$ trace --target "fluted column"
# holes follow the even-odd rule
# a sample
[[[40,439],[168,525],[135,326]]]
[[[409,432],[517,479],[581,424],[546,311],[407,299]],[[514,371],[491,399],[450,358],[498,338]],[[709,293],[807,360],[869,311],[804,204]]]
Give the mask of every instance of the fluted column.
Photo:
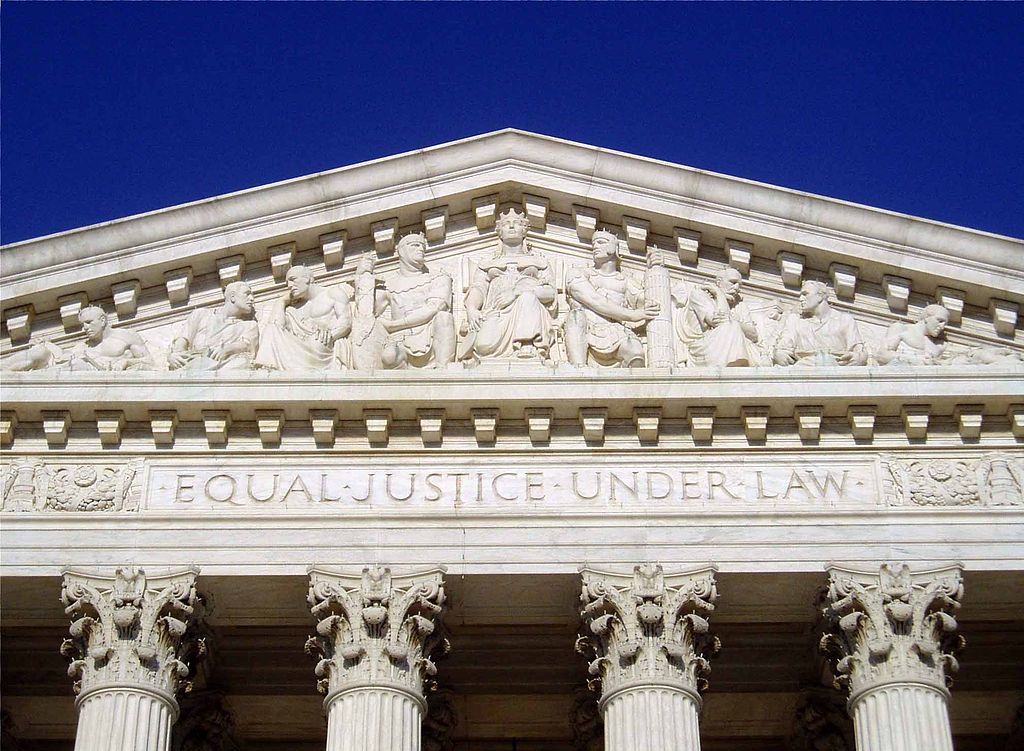
[[[327,751],[420,751],[423,720],[426,708],[425,691],[432,688],[432,677],[438,672],[429,655],[437,648],[448,649],[439,620],[445,599],[441,568],[404,575],[393,574],[389,568],[365,567],[360,576],[311,567],[308,603],[317,622],[317,635],[307,639],[306,652],[319,659],[315,671],[319,691],[325,695],[324,708],[328,723]]]
[[[705,687],[710,659],[719,650],[718,638],[711,636],[705,615],[713,609],[717,595],[714,566],[676,574],[665,574],[660,565],[642,564],[630,575],[583,568],[582,614],[583,632],[577,642],[577,650],[592,657],[589,667],[592,686],[601,685],[599,707],[604,719],[606,751],[698,751],[700,747],[698,718],[701,705],[700,693]]]
[[[671,278],[665,262],[666,251],[659,248],[648,248],[648,266],[645,277],[645,297],[659,304],[659,314],[647,324],[647,366],[654,368],[670,367],[675,364],[674,337],[672,314]]]
[[[955,655],[963,641],[956,633],[957,623],[949,611],[957,609],[963,592],[961,568],[958,564],[912,573],[907,565],[883,565],[877,572],[834,567],[829,568],[828,606],[824,610],[829,629],[820,642],[824,652],[832,658],[836,687],[849,691],[848,708],[853,718],[858,751],[953,751],[948,711],[949,684],[957,666]]]
[[[71,618],[70,637],[62,644],[61,653],[72,660],[67,673],[73,678],[79,714],[75,751],[167,751],[170,747],[171,728],[179,713],[175,693],[186,688],[189,668],[181,659],[183,640],[196,603],[195,580],[198,568],[148,578],[144,571],[119,567],[113,577],[65,569],[61,597]]]

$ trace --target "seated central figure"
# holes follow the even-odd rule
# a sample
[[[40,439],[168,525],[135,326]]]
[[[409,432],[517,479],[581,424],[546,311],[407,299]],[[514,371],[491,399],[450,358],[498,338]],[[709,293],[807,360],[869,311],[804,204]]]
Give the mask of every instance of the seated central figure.
[[[530,223],[525,215],[511,209],[499,216],[496,227],[500,243],[498,250],[490,257],[479,261],[465,298],[467,319],[462,328],[458,359],[472,361],[507,357],[548,360],[553,337],[553,320],[557,305],[552,270],[547,259],[531,250],[525,242]]]

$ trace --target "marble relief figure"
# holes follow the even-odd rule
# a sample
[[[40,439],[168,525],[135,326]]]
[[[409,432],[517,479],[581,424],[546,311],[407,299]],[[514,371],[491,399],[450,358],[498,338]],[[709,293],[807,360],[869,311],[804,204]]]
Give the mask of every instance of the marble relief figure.
[[[532,251],[526,242],[530,222],[525,215],[512,209],[499,216],[496,226],[500,246],[492,255],[478,262],[465,297],[467,319],[463,327],[458,355],[460,360],[472,362],[498,358],[512,358],[548,361],[554,336],[554,318],[557,309],[556,292],[552,269],[546,257]]]
[[[314,282],[312,270],[296,265],[287,272],[286,279],[287,292],[273,303],[268,318],[262,325],[258,350],[254,361],[257,366],[273,370],[292,371],[318,371],[339,368],[347,359],[341,351],[341,342],[350,332],[352,325],[351,297],[345,286],[327,288]]]
[[[877,362],[883,365],[930,365],[941,364],[950,361],[945,334],[945,330],[949,320],[949,311],[940,304],[930,304],[922,310],[916,322],[912,324],[897,322],[889,326],[875,355]]]
[[[863,365],[867,363],[868,353],[854,317],[847,313],[835,310],[829,303],[830,288],[822,282],[811,280],[803,283],[800,293],[798,310],[789,314],[783,319],[781,332],[773,353],[774,363],[784,366],[797,365],[804,366]]]
[[[236,281],[227,285],[224,290],[224,304],[217,309],[201,308],[192,311],[185,322],[183,331],[172,342],[167,358],[169,370],[209,371],[232,370],[247,370],[251,368],[259,340],[259,335],[252,292],[247,282]]]
[[[688,365],[697,366],[733,367],[759,365],[761,358],[756,347],[760,337],[746,302],[741,297],[742,275],[735,268],[727,267],[718,272],[713,284],[697,285],[681,285],[674,290],[674,300],[678,306],[674,320],[677,334],[687,349]]]
[[[78,317],[86,339],[66,351],[51,342],[36,345],[13,355],[4,362],[3,369],[9,371],[22,371],[51,369],[75,371],[138,371],[155,369],[150,353],[145,342],[140,335],[124,328],[114,330],[107,314],[98,306],[85,306],[80,312]]]
[[[451,277],[443,271],[430,271],[425,260],[427,241],[422,232],[403,236],[397,244],[398,270],[382,284],[374,281],[374,316],[384,335],[379,354],[380,364],[385,368],[434,368],[443,367],[455,361],[456,349],[456,331],[452,313],[453,283]],[[357,298],[360,294],[362,281],[357,279]]]
[[[566,352],[570,363],[580,366],[591,364],[642,367],[645,361],[643,343],[634,331],[658,315],[659,307],[655,301],[645,302],[642,287],[637,281],[626,276],[619,268],[618,237],[610,232],[598,230],[592,236],[593,266],[579,270],[566,281],[566,289],[570,310],[563,329]]]

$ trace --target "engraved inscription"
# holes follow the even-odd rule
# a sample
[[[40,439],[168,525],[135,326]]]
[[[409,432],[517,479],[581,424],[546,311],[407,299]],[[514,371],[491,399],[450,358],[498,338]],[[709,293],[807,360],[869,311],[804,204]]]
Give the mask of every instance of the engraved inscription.
[[[714,469],[694,463],[684,466],[663,466],[658,468],[571,466],[567,467],[419,468],[388,467],[375,469],[326,467],[256,470],[219,466],[212,470],[154,467],[145,505],[146,509],[251,510],[274,508],[322,510],[328,507],[356,509],[531,509],[630,510],[651,507],[689,509],[755,510],[780,507],[811,510],[879,505],[873,462],[853,462],[820,466],[762,466]]]

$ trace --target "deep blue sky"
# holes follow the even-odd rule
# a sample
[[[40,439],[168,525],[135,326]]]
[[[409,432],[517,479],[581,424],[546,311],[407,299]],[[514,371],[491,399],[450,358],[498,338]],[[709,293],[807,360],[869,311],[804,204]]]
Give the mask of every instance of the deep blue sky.
[[[0,240],[6,243],[512,126],[1018,237],[1024,236],[1024,4],[377,4],[37,3],[5,2],[0,9]]]

